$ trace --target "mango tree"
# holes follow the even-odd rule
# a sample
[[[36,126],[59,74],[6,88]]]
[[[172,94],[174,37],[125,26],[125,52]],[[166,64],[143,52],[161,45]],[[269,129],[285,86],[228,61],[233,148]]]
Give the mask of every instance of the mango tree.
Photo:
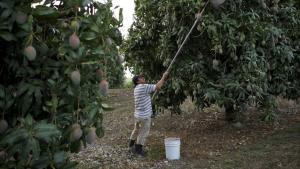
[[[203,108],[215,103],[225,107],[227,121],[242,121],[245,117],[243,112],[250,105],[259,107],[264,109],[266,113],[264,118],[269,119],[274,118],[275,97],[279,96],[294,99],[300,96],[300,68],[300,33],[300,2],[295,0],[282,1],[278,0],[227,0],[219,8],[215,8],[210,4],[206,10],[202,19],[192,33],[187,43],[184,47],[173,68],[167,85],[160,93],[156,100],[156,104],[165,107],[177,107],[190,95],[198,107]],[[136,0],[136,19],[129,32],[129,37],[123,47],[127,64],[137,73],[142,73],[151,81],[156,81],[166,69],[195,20],[197,12],[203,7],[206,1],[202,0],[182,0],[178,1],[156,0],[151,1]]]
[[[49,0],[1,0],[0,5],[0,49],[1,53],[0,64],[0,112],[1,116],[0,127],[0,168],[74,168],[75,163],[68,160],[68,152],[77,152],[88,143],[94,142],[96,138],[103,136],[102,117],[103,111],[111,108],[103,102],[107,91],[110,74],[116,75],[115,70],[107,69],[113,65],[122,74],[122,67],[120,63],[117,46],[121,44],[122,38],[119,30],[122,20],[122,14],[121,10],[119,19],[114,18],[111,10],[112,2],[102,3],[91,0],[65,0],[61,1]],[[113,83],[118,84],[117,79]]]

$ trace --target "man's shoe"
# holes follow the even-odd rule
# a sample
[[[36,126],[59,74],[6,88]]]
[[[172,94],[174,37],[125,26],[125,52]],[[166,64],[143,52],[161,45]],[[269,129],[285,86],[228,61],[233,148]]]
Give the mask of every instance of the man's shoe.
[[[129,147],[133,147],[135,143],[135,140],[131,140],[130,138],[129,143]]]
[[[134,144],[135,146],[135,140],[129,140],[129,152],[134,153],[135,153],[135,149]]]
[[[146,153],[143,149],[143,145],[137,144],[135,144],[135,154],[139,155],[140,156],[145,157],[146,155]]]

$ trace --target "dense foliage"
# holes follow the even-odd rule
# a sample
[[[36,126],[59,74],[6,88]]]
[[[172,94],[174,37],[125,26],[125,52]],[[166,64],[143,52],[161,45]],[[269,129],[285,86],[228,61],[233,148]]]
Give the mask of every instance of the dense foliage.
[[[300,91],[300,2],[295,0],[228,0],[217,9],[209,5],[200,21],[182,51],[172,70],[171,77],[165,89],[161,91],[155,104],[166,107],[176,107],[185,100],[186,96],[190,96],[200,108],[214,104],[225,107],[227,120],[243,120],[243,111],[249,104],[264,108],[266,113],[266,118],[272,118],[273,110],[276,105],[274,101],[275,95],[293,99],[299,97]],[[150,80],[156,81],[167,68],[195,19],[195,15],[203,6],[206,1],[202,0],[182,0],[178,1],[160,0],[149,1],[145,0],[136,0],[136,19],[130,30],[128,39],[123,47],[125,55],[125,59],[129,66],[133,67],[134,73],[143,73]]]
[[[119,29],[122,22],[122,11],[120,11],[119,20],[113,17],[111,0],[106,3],[89,0],[64,0],[60,1],[54,0],[1,0],[0,5],[0,104],[1,119],[0,124],[0,168],[74,168],[74,162],[70,162],[67,155],[69,151],[78,152],[82,146],[92,142],[98,137],[103,136],[102,119],[102,112],[110,108],[102,101],[107,91],[106,77],[112,86],[122,84],[123,68],[120,62],[117,46],[121,44],[122,38]]]

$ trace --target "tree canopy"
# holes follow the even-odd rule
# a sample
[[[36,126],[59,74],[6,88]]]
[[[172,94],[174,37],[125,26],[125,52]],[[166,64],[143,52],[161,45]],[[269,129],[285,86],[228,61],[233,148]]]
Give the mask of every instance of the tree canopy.
[[[273,109],[276,105],[273,99],[277,96],[281,96],[294,99],[299,97],[300,91],[300,64],[300,2],[295,0],[282,1],[278,0],[228,0],[218,8],[213,8],[211,4],[206,10],[202,19],[192,33],[187,43],[184,47],[172,70],[171,77],[164,89],[156,100],[156,104],[164,107],[177,106],[185,100],[187,96],[191,97],[200,108],[214,104],[226,107],[227,120],[241,120],[243,110],[249,105],[255,105],[266,109],[268,119],[272,115]],[[182,0],[178,1],[160,0],[149,1],[145,0],[136,0],[136,18],[129,32],[129,37],[123,47],[127,64],[132,67],[135,73],[143,73],[151,81],[156,81],[167,68],[195,19],[195,15],[204,5],[206,1],[200,0]]]
[[[111,108],[104,101],[108,86],[107,79],[112,86],[120,84],[123,77],[123,67],[120,62],[118,48],[122,41],[122,37],[119,28],[122,24],[122,9],[118,19],[113,16],[111,0],[105,3],[89,0],[64,0],[60,1],[54,0],[1,0],[0,5],[0,50],[1,54],[0,61],[0,111],[1,115],[0,126],[0,147],[1,155],[0,168],[74,168],[74,163],[68,160],[68,152],[78,152],[82,146],[92,142],[98,137],[102,137],[104,133],[102,125],[102,112]]]

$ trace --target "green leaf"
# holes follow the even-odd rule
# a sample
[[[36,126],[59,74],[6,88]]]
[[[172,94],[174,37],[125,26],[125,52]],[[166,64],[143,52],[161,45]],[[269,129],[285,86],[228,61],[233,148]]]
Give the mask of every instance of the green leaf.
[[[24,30],[28,32],[29,31],[31,31],[32,27],[31,23],[25,22],[27,23],[22,24],[20,27]]]
[[[98,111],[98,109],[96,108],[94,108],[89,112],[88,116],[90,121],[92,121],[97,113]]]
[[[36,8],[34,12],[35,15],[44,16],[54,17],[59,15],[58,11],[55,9],[54,8],[40,5],[38,6],[36,6]]]
[[[21,96],[22,95],[29,89],[29,85],[25,83],[20,83],[18,87],[17,96]]]
[[[12,12],[12,10],[10,9],[6,9],[2,12],[1,17],[2,18],[6,18],[10,16]]]
[[[210,38],[212,38],[217,34],[217,30],[216,26],[212,25],[210,25],[207,27],[207,31],[210,36]]]
[[[29,126],[28,127],[32,126],[34,121],[33,120],[32,116],[29,114],[28,114],[24,120],[25,124],[25,126]]]
[[[32,150],[33,159],[37,159],[39,157],[40,153],[40,148],[39,141],[35,139],[32,138],[31,143],[30,141],[30,146]]]
[[[97,33],[100,33],[99,27],[95,24],[93,24],[90,28],[91,30]]]
[[[9,133],[2,139],[1,144],[6,144],[13,145],[18,143],[21,142],[25,141],[28,137],[29,135],[27,130],[23,128],[19,129],[17,128],[13,130]]]
[[[20,100],[22,100],[20,106],[21,106],[20,109],[21,107],[21,112],[24,114],[28,111],[32,104],[33,98],[34,97],[26,95]]]
[[[39,124],[35,125],[33,130],[34,132],[34,136],[41,140],[46,141],[48,143],[52,140],[59,137],[61,133],[60,132],[55,125],[51,124],[43,123],[37,123]]]
[[[72,59],[77,59],[78,57],[77,53],[72,50],[69,50],[68,53],[69,53],[69,57],[70,55]]]
[[[0,37],[7,41],[17,41],[16,37],[12,34],[8,32],[0,32]]]
[[[58,100],[57,96],[53,96],[52,99],[52,103],[53,109],[57,109],[59,100]]]
[[[97,37],[96,33],[92,32],[85,32],[80,36],[82,37],[86,40],[92,40],[96,38]]]
[[[68,86],[67,91],[67,92],[70,96],[74,96],[74,93],[71,86]]]
[[[40,88],[37,88],[34,93],[34,95],[36,99],[37,102],[41,102],[42,95],[41,92]]]
[[[40,154],[40,146],[38,140],[37,140],[32,137],[27,140],[26,141],[23,151],[23,152],[25,156],[25,158],[29,156],[28,155],[32,152],[32,158],[34,159],[38,159],[38,158]]]
[[[85,49],[83,45],[82,47],[80,47],[77,51],[77,56],[78,58],[82,58],[85,51]]]
[[[104,54],[104,52],[101,47],[98,47],[94,50],[92,50],[92,54],[96,55],[103,54]]]
[[[13,5],[11,4],[14,2],[8,1],[4,2],[0,2],[0,7],[4,8],[8,8]]]

